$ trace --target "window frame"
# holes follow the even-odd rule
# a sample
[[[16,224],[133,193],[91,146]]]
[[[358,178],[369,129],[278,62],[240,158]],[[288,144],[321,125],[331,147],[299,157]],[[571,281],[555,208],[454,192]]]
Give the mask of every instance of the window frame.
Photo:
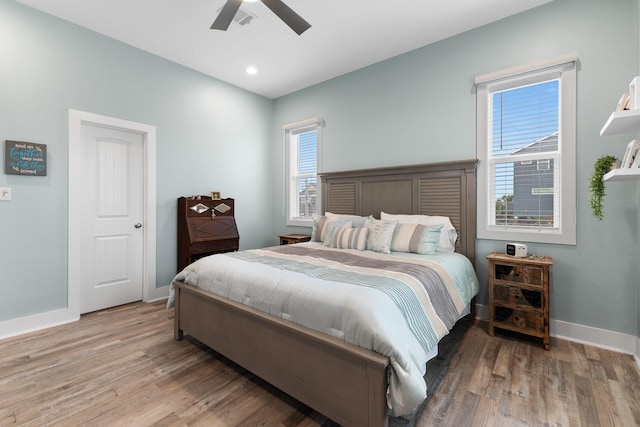
[[[476,77],[477,111],[477,153],[479,161],[478,165],[477,214],[477,238],[484,239],[572,245],[576,244],[576,69],[577,54],[572,54],[546,61]],[[518,87],[548,80],[558,78],[560,82],[559,95],[560,100],[559,111],[560,122],[558,140],[558,148],[560,160],[554,168],[558,170],[558,177],[560,196],[559,206],[553,208],[559,210],[558,219],[558,228],[548,229],[542,227],[530,228],[490,224],[493,200],[490,201],[490,184],[493,171],[491,167],[492,163],[489,157],[490,101],[491,94],[495,91]]]
[[[315,214],[320,214],[321,210],[321,180],[318,174],[321,170],[321,155],[323,119],[316,117],[293,123],[283,125],[285,150],[285,224],[288,226],[296,226],[313,227],[313,218],[307,218],[293,217],[291,202],[293,200],[292,187],[293,180],[298,178],[300,175],[297,170],[292,172],[291,157],[291,136],[311,131],[316,131],[316,164],[317,190],[316,209]]]

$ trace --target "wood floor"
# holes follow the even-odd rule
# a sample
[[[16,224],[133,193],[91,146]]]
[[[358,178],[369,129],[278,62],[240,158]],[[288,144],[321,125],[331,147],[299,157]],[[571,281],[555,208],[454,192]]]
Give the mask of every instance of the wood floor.
[[[163,304],[136,303],[82,316],[79,322],[0,341],[0,425],[45,426],[319,426],[334,424],[193,340],[173,341],[173,310],[166,311]],[[544,351],[538,342],[505,334],[489,337],[485,321],[470,322],[461,344],[448,362],[447,372],[415,421],[415,426],[640,426],[640,371],[631,356],[553,339],[551,351]]]

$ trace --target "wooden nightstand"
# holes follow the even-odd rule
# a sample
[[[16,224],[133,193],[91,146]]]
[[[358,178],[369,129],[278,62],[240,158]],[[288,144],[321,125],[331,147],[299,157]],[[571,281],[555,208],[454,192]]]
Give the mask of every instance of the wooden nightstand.
[[[297,243],[306,242],[310,241],[311,237],[310,235],[300,234],[284,234],[286,235],[281,235],[279,236],[280,240],[280,245],[294,244]]]
[[[549,272],[553,262],[552,257],[515,258],[502,253],[492,253],[487,256],[489,263],[489,333],[492,337],[496,327],[542,338],[545,350],[550,350],[549,321]]]

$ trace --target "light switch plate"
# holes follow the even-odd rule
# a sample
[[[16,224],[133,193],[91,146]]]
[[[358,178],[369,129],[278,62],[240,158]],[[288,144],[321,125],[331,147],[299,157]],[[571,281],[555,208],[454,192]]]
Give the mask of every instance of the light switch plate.
[[[11,188],[7,187],[0,187],[0,201],[10,201],[11,199]]]

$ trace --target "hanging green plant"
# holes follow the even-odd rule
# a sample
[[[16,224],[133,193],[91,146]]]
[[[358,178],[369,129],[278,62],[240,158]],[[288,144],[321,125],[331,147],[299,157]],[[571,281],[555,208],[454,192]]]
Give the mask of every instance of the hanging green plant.
[[[605,194],[605,186],[603,178],[604,175],[611,170],[611,168],[616,162],[617,158],[613,156],[607,155],[599,158],[595,161],[593,174],[591,175],[589,188],[590,188],[591,197],[590,201],[593,214],[596,219],[603,220],[603,212],[602,199]]]

